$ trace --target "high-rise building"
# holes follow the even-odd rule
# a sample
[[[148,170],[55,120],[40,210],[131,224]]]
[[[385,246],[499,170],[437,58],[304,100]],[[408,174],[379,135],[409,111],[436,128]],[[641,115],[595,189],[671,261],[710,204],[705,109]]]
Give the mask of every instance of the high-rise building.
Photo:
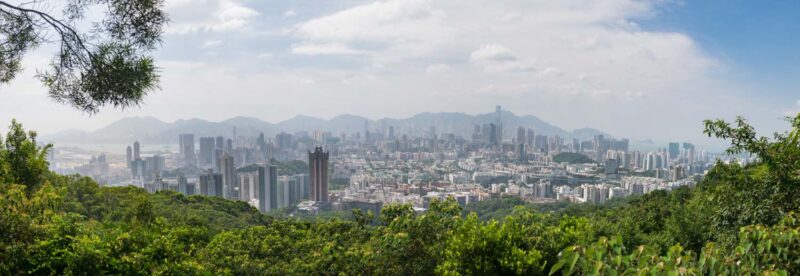
[[[395,136],[394,132],[394,128],[393,126],[389,126],[388,135],[388,139],[392,140],[396,137],[393,136]]]
[[[277,147],[281,149],[288,149],[292,147],[292,135],[284,132],[277,134],[276,137],[275,142]]]
[[[265,136],[263,132],[261,132],[258,137],[256,141],[256,145],[258,148],[261,158],[265,160],[269,160],[269,155],[268,153],[272,150],[267,148],[268,145]]]
[[[481,133],[483,137],[483,141],[491,145],[497,144],[498,143],[497,134],[497,127],[494,123],[490,123],[488,124],[484,124],[481,129]]]
[[[669,159],[672,160],[677,159],[680,153],[680,144],[677,142],[670,142],[668,146]]]
[[[234,194],[234,188],[236,185],[236,173],[233,156],[227,153],[223,153],[219,160],[221,170],[220,171],[222,175],[222,183],[223,191],[222,196],[225,198],[237,198]]]
[[[136,160],[141,159],[140,152],[140,143],[137,141],[135,141],[133,145],[133,160]]]
[[[257,170],[258,174],[258,179],[257,177],[258,185],[259,212],[267,212],[278,208],[277,201],[277,167],[273,165],[267,165],[263,166],[259,166]]]
[[[200,176],[200,194],[210,196],[214,196],[223,197],[223,183],[222,174],[209,171],[205,174]]]
[[[525,142],[529,149],[534,147],[535,133],[533,129],[527,129],[526,138],[527,139],[526,142]]]
[[[215,137],[200,137],[199,140],[199,148],[200,146],[198,162],[200,166],[209,166],[214,164],[214,159]]]
[[[524,143],[518,143],[515,150],[518,161],[523,162],[527,162],[527,155],[526,148]]]
[[[233,140],[229,138],[225,140],[227,141],[226,142],[225,145],[224,152],[230,154],[233,152]]]
[[[524,127],[521,126],[517,128],[517,132],[515,144],[522,144],[526,143],[526,131]]]
[[[158,155],[154,155],[145,158],[144,163],[145,165],[146,177],[153,177],[160,176],[165,169],[165,157]]]
[[[215,139],[215,149],[218,150],[224,150],[224,137],[222,136],[217,136]],[[215,158],[218,158],[218,156],[215,156]]]
[[[182,175],[179,175],[177,179],[178,185],[178,192],[185,195],[188,195],[187,186],[188,186],[188,182],[187,178]]]
[[[126,165],[129,169],[131,167],[131,163],[133,160],[133,155],[132,148],[133,147],[129,146],[126,149]]]
[[[179,149],[182,161],[183,161],[183,165],[189,167],[194,165],[195,159],[195,153],[194,134],[179,134]]]
[[[496,109],[496,140],[498,144],[502,143],[503,141],[503,126],[501,114],[502,113],[501,106],[497,104]]]
[[[309,188],[310,180],[310,176],[307,174],[298,174],[294,176],[296,180],[298,188],[298,198],[301,199],[307,199],[309,198],[310,186]]]
[[[313,153],[309,151],[309,163],[311,182],[311,201],[328,202],[328,173],[329,153],[323,151],[322,147],[316,147]]]
[[[240,199],[243,201],[249,201],[253,199],[258,199],[257,193],[258,187],[257,189],[258,179],[258,171],[255,172],[243,173],[239,174],[239,183]]]

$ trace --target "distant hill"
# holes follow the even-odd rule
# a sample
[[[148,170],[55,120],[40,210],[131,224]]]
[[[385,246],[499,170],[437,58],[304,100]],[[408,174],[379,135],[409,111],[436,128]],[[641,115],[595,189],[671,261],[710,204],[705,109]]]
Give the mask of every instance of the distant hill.
[[[277,123],[270,123],[257,118],[239,116],[219,122],[214,122],[198,119],[178,120],[170,124],[152,117],[132,117],[121,119],[107,126],[94,131],[85,131],[72,129],[53,134],[42,136],[43,141],[75,143],[129,143],[135,140],[145,143],[177,143],[178,134],[193,133],[195,137],[223,135],[230,138],[235,132],[237,136],[254,136],[261,132],[270,137],[282,131],[291,133],[299,131],[329,131],[335,134],[362,132],[367,128],[372,132],[386,132],[391,125],[397,134],[418,134],[427,132],[432,125],[438,133],[453,133],[467,137],[473,133],[474,126],[495,121],[496,113],[491,113],[474,115],[449,112],[433,113],[425,112],[404,119],[388,118],[373,120],[359,116],[346,114],[337,116],[329,120],[302,115]],[[599,130],[589,128],[567,131],[544,121],[533,115],[518,116],[507,110],[501,113],[504,132],[504,138],[508,140],[515,136],[517,127],[521,126],[534,129],[536,134],[557,135],[566,138],[589,139],[598,134],[609,135]]]
[[[594,163],[596,162],[585,155],[580,153],[572,153],[566,152],[564,153],[559,153],[553,157],[553,162],[559,163],[566,162],[572,164],[577,164]]]

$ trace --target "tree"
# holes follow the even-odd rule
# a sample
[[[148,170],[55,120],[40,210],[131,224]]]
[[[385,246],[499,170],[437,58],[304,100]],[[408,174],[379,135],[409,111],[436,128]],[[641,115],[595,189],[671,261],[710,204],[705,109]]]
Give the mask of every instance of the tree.
[[[42,184],[46,175],[49,171],[46,156],[52,146],[51,145],[39,146],[36,141],[36,132],[26,132],[22,126],[13,119],[9,131],[4,141],[0,136],[0,183],[21,184],[26,186],[29,195]]]
[[[89,113],[96,113],[102,105],[111,105],[122,108],[139,104],[145,95],[158,88],[159,76],[150,54],[160,42],[163,26],[169,21],[163,9],[164,0],[65,0],[62,16],[58,17],[48,12],[45,7],[54,5],[48,0],[33,0],[16,5],[0,0],[0,84],[9,83],[22,69],[21,61],[25,54],[40,45],[51,43],[58,44],[58,49],[47,70],[37,72],[36,76],[49,91],[50,98]],[[105,17],[100,22],[91,22],[91,28],[83,33],[77,26],[84,21],[88,10],[105,10]]]
[[[791,129],[783,133],[775,133],[772,140],[766,137],[757,137],[755,130],[742,118],[737,118],[735,127],[723,120],[705,121],[705,134],[731,141],[731,147],[725,151],[729,154],[751,154],[756,156],[759,161],[743,166],[735,162],[730,164],[718,163],[697,186],[705,192],[714,224],[732,231],[748,224],[764,224],[771,225],[777,223],[783,215],[791,211],[795,211],[800,204],[800,189],[798,189],[800,181],[800,113],[796,117],[787,119],[791,124]]]

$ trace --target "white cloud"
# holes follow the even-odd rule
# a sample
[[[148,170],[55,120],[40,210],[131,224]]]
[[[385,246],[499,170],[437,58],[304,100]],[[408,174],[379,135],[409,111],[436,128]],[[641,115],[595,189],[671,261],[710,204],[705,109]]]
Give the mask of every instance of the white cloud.
[[[533,67],[519,60],[514,52],[498,44],[485,44],[470,54],[470,61],[475,64],[482,67],[485,72],[499,72],[522,71],[532,71]]]
[[[201,46],[203,48],[212,48],[218,46],[222,44],[222,41],[220,40],[212,40],[204,42]]]
[[[452,71],[451,67],[445,64],[435,64],[428,66],[426,69],[426,74],[430,76],[432,76],[444,74],[449,72]]]
[[[170,15],[171,21],[166,30],[167,34],[182,34],[206,31],[222,32],[227,31],[233,31],[245,29],[260,13],[253,9],[245,6],[236,0],[176,0],[167,2],[166,9]]]
[[[292,17],[297,15],[297,13],[293,10],[286,10],[288,11],[284,12],[283,16],[286,17]]]
[[[311,56],[322,55],[356,55],[365,53],[364,51],[351,48],[344,44],[336,43],[316,44],[310,43],[312,44],[306,44],[292,45],[291,49],[291,53],[296,54],[307,55]]]
[[[444,24],[445,18],[444,11],[433,8],[433,2],[429,0],[393,0],[358,6],[325,16],[319,17],[299,24],[292,29],[291,34],[305,45],[313,49],[315,44],[323,48],[330,48],[329,44],[341,48],[352,49],[338,53],[349,55],[356,51],[363,53],[381,53],[390,52],[391,55],[382,54],[381,58],[402,59],[408,57],[428,54],[449,41],[454,29]],[[334,51],[328,54],[338,54]]]

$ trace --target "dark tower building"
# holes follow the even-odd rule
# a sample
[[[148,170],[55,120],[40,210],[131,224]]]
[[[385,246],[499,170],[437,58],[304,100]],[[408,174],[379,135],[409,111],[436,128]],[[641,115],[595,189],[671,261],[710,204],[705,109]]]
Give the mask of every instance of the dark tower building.
[[[309,162],[311,182],[311,201],[326,202],[329,202],[328,193],[328,173],[329,153],[323,151],[322,147],[316,147],[314,152],[309,152]]]

